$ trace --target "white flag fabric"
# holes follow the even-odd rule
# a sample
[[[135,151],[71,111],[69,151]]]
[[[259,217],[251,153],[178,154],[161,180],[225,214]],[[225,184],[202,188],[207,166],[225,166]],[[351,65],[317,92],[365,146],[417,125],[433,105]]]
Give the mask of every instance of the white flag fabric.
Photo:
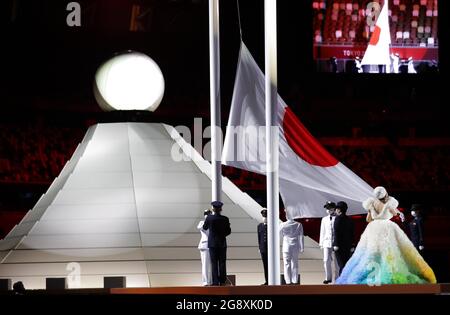
[[[391,65],[390,50],[391,39],[389,22],[388,11],[388,0],[385,0],[381,11],[376,22],[375,28],[372,34],[371,38],[361,63],[363,65],[386,65],[386,70],[388,71]]]
[[[326,201],[346,201],[349,206],[348,214],[356,214],[365,213],[360,203],[372,194],[372,188],[360,178],[326,151],[323,147],[309,132],[278,94],[277,115],[275,130],[279,131],[279,145],[280,159],[279,164],[280,192],[287,210],[293,218],[316,217],[321,217],[325,215],[324,205]],[[230,113],[224,144],[222,159],[223,164],[262,174],[266,174],[265,155],[265,88],[264,75],[253,58],[245,45],[242,42]]]

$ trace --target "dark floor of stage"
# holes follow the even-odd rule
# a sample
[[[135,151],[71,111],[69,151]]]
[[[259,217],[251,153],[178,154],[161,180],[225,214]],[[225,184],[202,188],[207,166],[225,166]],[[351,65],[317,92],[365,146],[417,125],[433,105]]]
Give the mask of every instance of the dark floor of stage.
[[[421,285],[383,285],[379,286],[357,285],[304,285],[256,286],[216,286],[200,287],[196,286],[188,287],[162,287],[140,288],[89,289],[46,290],[30,290],[26,291],[26,295],[129,295],[180,295],[203,296],[247,296],[294,295],[363,295],[384,294],[393,295],[397,294],[402,295],[431,295],[450,294],[450,284],[425,284]],[[12,292],[0,292],[0,295],[12,294]]]

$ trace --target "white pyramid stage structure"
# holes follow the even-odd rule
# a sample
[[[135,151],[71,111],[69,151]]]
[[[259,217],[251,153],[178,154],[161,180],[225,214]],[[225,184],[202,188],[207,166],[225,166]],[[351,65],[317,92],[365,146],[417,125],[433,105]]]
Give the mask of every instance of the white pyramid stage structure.
[[[126,276],[127,287],[183,286],[201,285],[201,271],[200,256],[197,247],[200,235],[196,228],[204,210],[209,207],[211,193],[210,166],[179,134],[173,127],[164,124],[150,123],[111,123],[91,126],[85,137],[61,172],[38,202],[0,243],[0,278],[11,278],[13,282],[22,281],[27,289],[45,288],[45,277],[68,277],[69,288],[102,288],[104,276]],[[228,238],[227,273],[236,275],[236,285],[257,285],[264,282],[263,270],[257,245],[256,227],[260,218],[261,206],[227,179],[223,177],[223,214],[230,218],[232,233]],[[321,283],[323,278],[322,255],[317,243],[306,237],[305,242],[306,250],[300,257],[301,283]],[[178,163],[170,156],[173,149],[183,152],[185,159]]]

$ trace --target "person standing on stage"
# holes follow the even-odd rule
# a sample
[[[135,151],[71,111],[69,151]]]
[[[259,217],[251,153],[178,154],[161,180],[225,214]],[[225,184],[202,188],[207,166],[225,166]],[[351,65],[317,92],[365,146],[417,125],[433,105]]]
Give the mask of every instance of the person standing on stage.
[[[293,220],[289,213],[286,210],[287,221],[281,224],[280,229],[280,235],[283,241],[282,245],[282,249],[284,266],[284,278],[286,284],[299,284],[298,275],[299,275],[298,260],[299,253],[304,251],[304,237],[303,228],[302,224]]]
[[[329,284],[337,278],[339,272],[336,257],[333,251],[333,237],[335,217],[335,210],[336,204],[328,200],[324,206],[327,212],[327,216],[323,217],[321,221],[320,232],[319,246],[323,251],[323,256],[325,275],[325,280],[322,282],[325,284]],[[332,270],[332,264],[334,264],[334,276]]]
[[[205,231],[209,230],[208,241],[208,245],[211,261],[212,285],[225,285],[227,279],[226,268],[226,260],[227,246],[226,237],[231,234],[231,229],[228,217],[221,215],[223,203],[219,201],[215,201],[211,202],[213,214],[206,217],[203,227]]]
[[[355,68],[357,73],[363,73],[363,71],[360,57],[357,56],[355,59]]]
[[[268,253],[267,232],[267,210],[268,209],[264,208],[261,210],[261,214],[263,218],[263,222],[259,224],[258,224],[257,228],[258,240],[259,250],[263,264],[265,280],[264,286],[268,284]]]
[[[400,57],[398,53],[394,53],[396,54],[391,54],[392,61],[393,73],[399,74],[400,62]]]
[[[415,70],[413,58],[411,57],[409,57],[407,61],[407,65],[408,73],[410,73],[411,75],[411,73],[415,74],[418,72]]]
[[[211,269],[211,263],[208,245],[208,239],[209,231],[203,229],[204,221],[205,220],[201,220],[197,227],[201,234],[201,238],[198,247],[200,253],[202,268],[202,286],[208,286],[212,284]],[[204,217],[206,221],[207,216],[212,214],[211,210],[208,209],[204,211]]]
[[[339,268],[339,276],[348,260],[350,259],[353,247],[354,231],[354,225],[352,219],[347,216],[346,214],[348,206],[345,202],[341,201],[336,204],[336,218],[334,224],[334,231],[333,248],[335,252],[336,257]]]
[[[394,197],[390,196],[384,187],[378,186],[373,191],[373,195],[365,200],[362,205],[368,211],[366,219],[368,223],[353,254],[341,272],[340,277],[336,280],[336,284],[365,284],[372,285],[395,284],[415,284],[436,283],[435,274],[400,227],[390,220],[395,216],[399,216],[404,223],[404,214],[398,210],[399,203]]]
[[[413,204],[411,208],[411,215],[413,216],[413,220],[409,223],[410,237],[411,240],[414,245],[414,246],[421,254],[424,249],[423,229],[422,206],[418,204]]]
[[[330,65],[330,72],[333,73],[337,73],[338,71],[338,69],[337,58],[333,56],[329,59]]]

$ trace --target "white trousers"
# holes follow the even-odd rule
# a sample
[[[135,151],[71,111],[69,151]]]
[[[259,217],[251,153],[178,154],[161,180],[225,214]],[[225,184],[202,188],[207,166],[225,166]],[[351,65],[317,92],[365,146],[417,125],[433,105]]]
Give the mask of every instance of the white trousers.
[[[202,284],[203,286],[210,285],[212,284],[211,263],[209,251],[209,249],[200,249],[201,262],[202,266]]]
[[[335,281],[339,273],[339,269],[333,248],[325,247],[323,249],[323,257],[325,273],[325,280],[330,281]],[[334,266],[334,275],[333,272],[333,264]]]
[[[298,263],[299,249],[295,248],[291,248],[289,252],[283,252],[284,272],[284,277],[286,284],[290,284],[292,283],[297,284],[298,282],[298,276],[299,272]]]

